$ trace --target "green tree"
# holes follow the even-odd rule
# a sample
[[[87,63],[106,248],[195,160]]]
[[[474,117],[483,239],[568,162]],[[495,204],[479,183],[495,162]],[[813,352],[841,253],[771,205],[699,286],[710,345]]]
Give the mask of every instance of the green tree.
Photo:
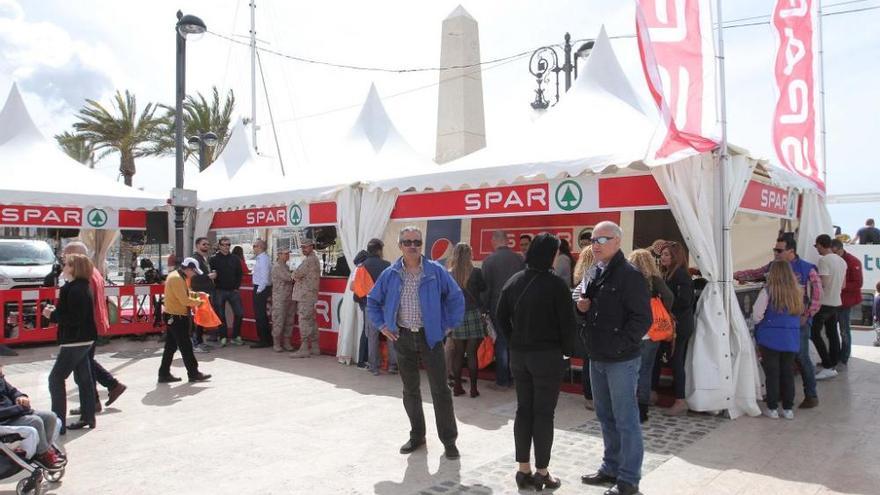
[[[74,123],[74,128],[79,136],[91,143],[95,151],[100,151],[99,160],[114,152],[120,155],[120,171],[126,185],[132,186],[132,178],[136,172],[135,159],[152,154],[156,134],[162,120],[154,114],[159,106],[149,102],[139,115],[135,96],[126,90],[124,95],[118,90],[113,99],[112,107],[109,111],[99,102],[89,99],[77,115],[79,121]]]
[[[65,131],[66,132],[54,136],[56,140],[62,149],[67,155],[85,165],[89,166],[89,168],[94,168],[95,162],[95,153],[93,145],[86,139],[80,135]]]
[[[203,133],[212,132],[218,136],[218,144],[212,148],[206,148],[205,159],[205,169],[221,154],[229,138],[231,130],[230,126],[235,103],[234,93],[230,89],[222,101],[216,85],[212,90],[210,101],[200,92],[195,96],[189,95],[185,98],[183,108],[184,140],[192,136],[197,136]],[[163,104],[166,113],[162,119],[162,123],[157,134],[153,152],[157,154],[175,154],[175,108]],[[199,159],[197,148],[184,147],[184,158],[198,164]]]

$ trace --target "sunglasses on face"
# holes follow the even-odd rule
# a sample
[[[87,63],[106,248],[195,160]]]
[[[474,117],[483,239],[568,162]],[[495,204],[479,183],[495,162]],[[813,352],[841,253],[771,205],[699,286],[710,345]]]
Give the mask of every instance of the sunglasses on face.
[[[410,240],[408,239],[406,240],[402,240],[401,239],[400,244],[406,247],[421,247],[423,243],[421,239]]]
[[[611,240],[615,238],[616,237],[606,236],[600,236],[598,237],[594,237],[591,239],[591,243],[594,244],[604,245],[610,241]]]
[[[219,246],[222,247],[228,247],[232,244],[228,243],[220,243]]]
[[[785,250],[786,249],[774,248],[773,251],[774,253],[779,254],[783,253]]]

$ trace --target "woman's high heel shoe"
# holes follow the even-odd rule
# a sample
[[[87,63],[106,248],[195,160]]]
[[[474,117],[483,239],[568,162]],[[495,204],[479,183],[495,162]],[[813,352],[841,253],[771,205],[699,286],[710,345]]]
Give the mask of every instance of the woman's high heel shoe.
[[[532,488],[534,485],[533,476],[531,472],[527,473],[518,471],[515,476],[517,487],[520,489]]]
[[[552,490],[558,489],[561,485],[561,481],[557,478],[552,477],[549,472],[543,475],[536,472],[533,476],[533,482],[536,490],[540,491],[545,489]]]

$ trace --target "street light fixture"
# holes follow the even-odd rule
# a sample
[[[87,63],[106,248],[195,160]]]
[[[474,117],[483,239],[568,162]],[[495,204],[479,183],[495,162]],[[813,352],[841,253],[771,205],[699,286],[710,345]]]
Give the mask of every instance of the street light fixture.
[[[562,47],[564,56],[562,65],[556,50],[559,45],[546,46],[539,48],[532,53],[529,63],[529,71],[536,79],[537,87],[534,101],[530,104],[534,110],[545,110],[550,106],[550,102],[545,98],[545,92],[544,83],[549,82],[551,72],[555,77],[555,100],[554,105],[559,102],[560,96],[560,72],[565,74],[565,91],[570,89],[572,81],[572,72],[577,78],[577,62],[579,58],[586,58],[590,55],[594,42],[590,40],[580,46],[574,54],[574,64],[572,64],[572,47],[570,34],[566,33]]]
[[[183,118],[183,103],[185,95],[185,60],[186,40],[188,36],[197,36],[206,32],[207,28],[204,22],[198,17],[191,15],[185,15],[178,10],[175,33],[176,43],[176,91],[175,124],[175,148],[176,154],[175,175],[175,189],[172,193],[172,202],[175,212],[175,255],[181,260],[184,256],[184,206],[179,198],[187,195],[183,191],[184,185],[184,153]]]
[[[192,136],[188,138],[187,142],[190,148],[194,149],[198,149],[199,170],[200,172],[206,169],[208,165],[207,160],[207,148],[213,148],[218,144],[219,140],[218,136],[213,132],[208,131],[208,132],[201,133],[197,136]]]

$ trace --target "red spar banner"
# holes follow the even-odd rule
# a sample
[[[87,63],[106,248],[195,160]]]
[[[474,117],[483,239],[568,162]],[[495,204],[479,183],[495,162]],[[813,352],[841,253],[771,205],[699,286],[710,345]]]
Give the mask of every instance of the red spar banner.
[[[658,142],[652,144],[651,159],[665,159],[683,152],[712,150],[716,145],[717,127],[715,111],[715,73],[711,10],[707,0],[637,0],[637,39],[643,67],[650,91],[658,106],[667,129]]]
[[[817,137],[816,128],[814,45],[817,33],[817,0],[777,0],[773,13],[773,24],[777,42],[775,66],[775,80],[779,94],[774,115],[772,134],[777,157],[786,168],[811,180],[821,189],[825,188],[822,172],[823,165],[816,160]]]

